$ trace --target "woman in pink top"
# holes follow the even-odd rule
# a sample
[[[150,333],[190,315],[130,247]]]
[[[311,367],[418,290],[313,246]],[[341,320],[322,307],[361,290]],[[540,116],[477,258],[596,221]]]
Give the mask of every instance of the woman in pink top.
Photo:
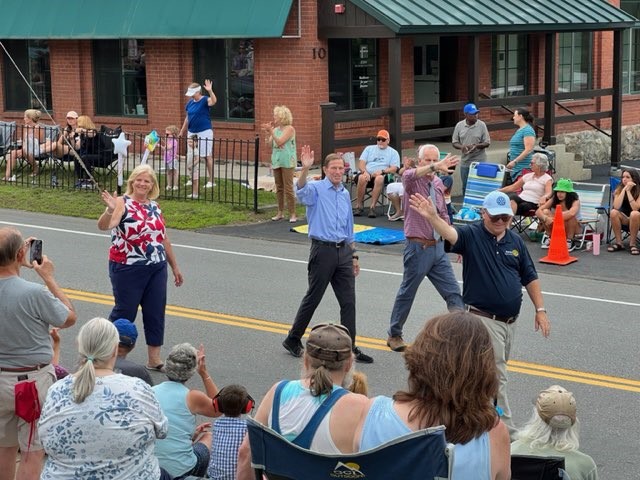
[[[511,205],[514,215],[526,215],[529,211],[534,211],[542,204],[552,197],[552,191],[553,179],[547,172],[549,165],[548,159],[546,155],[542,153],[537,153],[532,156],[530,167],[532,171],[519,177],[519,179],[511,185],[501,188],[500,191],[508,193],[511,201]]]

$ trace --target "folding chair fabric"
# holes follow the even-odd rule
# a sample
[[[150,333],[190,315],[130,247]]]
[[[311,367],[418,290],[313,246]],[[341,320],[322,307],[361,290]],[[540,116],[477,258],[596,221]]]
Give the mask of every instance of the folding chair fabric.
[[[462,207],[458,214],[454,215],[454,223],[471,223],[479,219],[471,220],[464,218],[465,212],[472,211],[479,213],[482,207],[485,198],[487,194],[502,187],[504,183],[505,171],[505,166],[500,164],[495,164],[483,162],[471,162],[465,194]]]
[[[298,447],[262,424],[248,417],[247,421],[252,457],[252,466],[255,470],[256,479],[262,479],[264,473],[269,480],[294,480],[303,478],[307,480],[333,480],[337,478],[365,478],[369,480],[387,480],[393,478],[400,478],[408,480],[439,480],[450,479],[454,455],[453,445],[446,443],[443,426],[422,430],[405,435],[373,449],[353,454],[321,454]]]
[[[564,471],[565,467],[565,461],[563,457],[548,456],[550,457],[527,455],[517,455],[511,455],[511,480],[560,480],[568,477]]]
[[[4,155],[9,149],[12,145],[15,140],[16,124],[15,120],[11,122],[0,121],[0,155]]]

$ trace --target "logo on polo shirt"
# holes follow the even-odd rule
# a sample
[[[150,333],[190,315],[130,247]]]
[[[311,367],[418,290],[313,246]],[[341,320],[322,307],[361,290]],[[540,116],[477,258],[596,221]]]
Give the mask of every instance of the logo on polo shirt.
[[[510,256],[517,257],[519,256],[519,251],[516,249],[510,250],[512,251],[507,250],[504,252],[506,256]]]

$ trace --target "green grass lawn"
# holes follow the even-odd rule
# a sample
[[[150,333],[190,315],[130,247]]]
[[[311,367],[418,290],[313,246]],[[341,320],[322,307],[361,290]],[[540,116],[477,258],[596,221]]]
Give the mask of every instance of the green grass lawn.
[[[172,228],[190,230],[220,225],[231,225],[253,223],[265,221],[275,214],[275,193],[258,191],[259,212],[254,214],[251,199],[249,208],[240,207],[208,200],[172,199],[163,197],[163,190],[158,200],[168,225]],[[0,183],[0,208],[4,208],[35,212],[93,219],[97,220],[105,207],[101,200],[97,191],[83,190],[54,189],[45,187],[18,186]],[[298,216],[304,215],[303,207],[298,207]],[[242,186],[240,192],[247,192],[246,188]]]

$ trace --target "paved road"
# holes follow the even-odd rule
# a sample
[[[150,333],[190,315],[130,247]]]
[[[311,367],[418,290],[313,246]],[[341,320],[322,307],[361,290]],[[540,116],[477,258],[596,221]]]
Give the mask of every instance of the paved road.
[[[599,280],[592,275],[542,273],[541,280],[553,326],[552,337],[546,340],[533,330],[533,308],[525,302],[518,329],[509,390],[516,422],[521,424],[529,417],[535,393],[553,383],[561,383],[576,394],[582,424],[582,448],[598,462],[602,478],[638,479],[640,442],[640,369],[636,345],[640,336],[640,290],[636,283]],[[302,235],[287,233],[283,224],[281,237],[262,239],[236,233],[238,229],[217,229],[216,233],[170,232],[186,282],[182,288],[170,287],[166,351],[173,344],[184,341],[205,345],[211,373],[220,386],[235,381],[246,385],[255,398],[260,398],[271,384],[283,377],[296,378],[301,364],[285,353],[280,344],[306,287],[307,242]],[[74,299],[82,323],[93,316],[108,314],[112,303],[106,265],[107,236],[97,230],[94,221],[11,211],[0,209],[0,225],[17,224],[24,234],[44,239],[44,250],[56,263],[58,279]],[[404,385],[405,375],[401,356],[385,348],[384,339],[394,296],[401,279],[401,262],[397,248],[377,248],[361,254],[362,273],[357,282],[359,343],[377,362],[360,368],[368,375],[372,394],[390,394]],[[406,330],[407,339],[412,340],[426,317],[444,311],[444,304],[430,284],[422,285]],[[334,298],[328,294],[316,313],[316,321],[338,319],[338,307]],[[79,326],[63,333],[63,363],[71,367],[75,361],[73,338]],[[145,361],[143,347],[133,352],[134,361]],[[461,265],[455,264],[456,277],[461,278]],[[601,262],[604,256],[587,258]],[[26,272],[24,277],[33,278],[33,272]]]

